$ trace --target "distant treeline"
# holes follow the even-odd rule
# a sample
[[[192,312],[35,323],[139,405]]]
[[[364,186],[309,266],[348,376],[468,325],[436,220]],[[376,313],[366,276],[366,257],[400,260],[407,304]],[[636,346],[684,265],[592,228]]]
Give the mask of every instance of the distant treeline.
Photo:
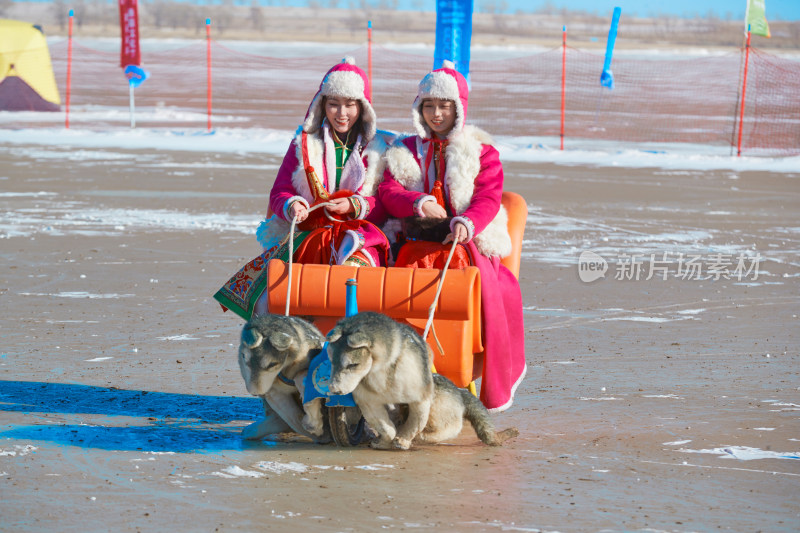
[[[140,32],[141,37],[191,37],[205,34],[206,19],[211,19],[213,35],[230,39],[319,40],[358,41],[365,39],[367,21],[372,20],[375,40],[433,42],[435,29],[435,13],[427,11],[398,11],[398,0],[308,0],[305,7],[287,7],[288,0],[139,0]],[[549,1],[531,11],[508,14],[508,4],[503,0],[477,0],[473,20],[473,42],[492,44],[552,43],[560,46],[562,26],[567,25],[570,44],[604,43],[610,18],[592,13],[557,8]],[[618,46],[665,45],[742,46],[744,27],[743,21],[718,17],[710,12],[705,15],[690,19],[667,15],[640,18],[623,15],[618,38]],[[74,10],[74,23],[81,34],[89,36],[112,36],[118,34],[119,15],[115,0],[53,0],[49,2],[16,2],[0,0],[0,17],[15,18],[41,24],[50,35],[66,33],[69,9]],[[800,21],[770,21],[772,39],[754,36],[753,45],[766,48],[800,49]],[[421,10],[431,2],[412,0],[410,5]]]

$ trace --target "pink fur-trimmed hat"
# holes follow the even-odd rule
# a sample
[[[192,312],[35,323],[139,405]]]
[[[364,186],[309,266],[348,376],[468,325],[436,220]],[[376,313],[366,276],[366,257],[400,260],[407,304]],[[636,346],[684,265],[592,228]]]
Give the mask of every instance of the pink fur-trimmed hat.
[[[456,111],[456,120],[451,134],[462,130],[465,123],[468,105],[469,88],[466,80],[463,75],[456,70],[454,64],[449,61],[444,61],[442,68],[432,71],[423,78],[418,86],[418,94],[412,106],[412,122],[417,133],[424,138],[430,138],[431,132],[422,115],[422,103],[425,98],[435,98],[451,100],[455,103]]]
[[[302,128],[306,133],[314,133],[319,130],[325,117],[322,101],[325,96],[334,96],[355,99],[361,103],[361,118],[364,130],[363,143],[367,143],[375,136],[377,119],[369,95],[369,80],[365,72],[355,64],[354,58],[347,56],[340,63],[332,67],[325,75],[315,96],[309,106]]]

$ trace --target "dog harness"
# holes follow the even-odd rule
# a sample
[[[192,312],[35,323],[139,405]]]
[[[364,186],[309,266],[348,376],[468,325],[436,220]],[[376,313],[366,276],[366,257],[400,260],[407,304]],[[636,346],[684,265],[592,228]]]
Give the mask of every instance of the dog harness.
[[[277,378],[282,382],[287,385],[294,387],[295,385],[295,381],[287,377],[281,372],[277,373]]]

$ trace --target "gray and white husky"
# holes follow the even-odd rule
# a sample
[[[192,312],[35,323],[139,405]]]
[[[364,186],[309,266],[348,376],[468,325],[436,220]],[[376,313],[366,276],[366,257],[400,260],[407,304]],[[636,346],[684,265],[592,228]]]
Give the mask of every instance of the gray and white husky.
[[[412,441],[426,425],[434,395],[434,387],[430,366],[429,349],[422,339],[410,326],[399,323],[382,314],[371,312],[363,312],[340,320],[328,335],[328,355],[332,364],[329,390],[334,394],[346,394],[351,392],[367,423],[379,435],[371,444],[373,448],[385,449],[395,448],[408,449]],[[397,429],[387,409],[387,405],[406,404],[408,408],[408,415],[405,422]]]
[[[379,313],[364,312],[341,320],[328,335],[328,352],[332,365],[329,390],[336,394],[352,393],[355,401],[369,425],[379,436],[371,445],[380,449],[398,448],[407,450],[413,441],[428,443],[440,442],[460,434],[465,417],[473,426],[479,438],[488,445],[498,445],[519,433],[514,427],[499,433],[495,431],[486,408],[467,391],[459,390],[448,378],[431,374],[431,352],[429,347],[414,329]],[[398,429],[393,421],[400,405],[407,406],[408,416]]]
[[[291,431],[313,438],[320,436],[310,434],[302,425],[304,414],[302,406],[303,379],[307,371],[310,361],[322,347],[325,339],[321,332],[312,324],[297,317],[267,314],[253,316],[242,329],[238,360],[241,373],[249,393],[261,397],[265,408],[265,418],[246,427],[242,434],[247,439],[258,439],[269,434]]]

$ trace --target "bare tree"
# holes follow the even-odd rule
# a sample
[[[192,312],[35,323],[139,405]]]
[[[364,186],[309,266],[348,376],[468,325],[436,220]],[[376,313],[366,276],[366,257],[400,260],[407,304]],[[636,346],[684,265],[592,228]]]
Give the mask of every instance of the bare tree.
[[[55,18],[58,25],[61,31],[64,31],[67,23],[68,17],[68,10],[64,1],[65,0],[55,0],[54,4],[55,14]]]
[[[483,0],[479,5],[480,11],[490,14],[495,14],[497,11],[497,5],[495,0]]]
[[[74,19],[78,27],[81,28],[83,24],[86,20],[87,14],[87,9],[86,5],[83,0],[76,0],[74,6],[73,4]]]
[[[190,13],[189,19],[187,25],[195,29],[195,34],[198,35],[204,33],[206,24],[207,17],[206,14],[207,8],[198,5],[193,7]]]
[[[263,33],[265,24],[264,23],[264,17],[263,12],[261,8],[258,3],[258,0],[252,0],[250,11],[250,18],[254,29],[259,32]]]
[[[93,24],[100,24],[104,27],[113,26],[117,23],[119,15],[118,10],[114,4],[109,5],[108,3],[103,0],[91,0],[92,3],[90,15],[90,19]]]
[[[557,9],[555,5],[549,0],[547,0],[542,6],[535,10],[535,13],[546,15],[554,15],[557,13]]]
[[[0,0],[0,15],[5,15],[10,11],[10,7],[11,7],[13,3],[12,0]]]
[[[173,29],[185,27],[189,27],[191,23],[191,18],[192,6],[182,3],[172,2],[168,2],[165,9],[164,18],[164,23]]]
[[[398,0],[378,0],[376,6],[378,10],[388,11],[389,10],[396,10],[398,6]]]
[[[791,42],[794,47],[800,47],[800,21],[791,22],[788,26],[788,32],[791,38]]]
[[[234,19],[233,10],[234,5],[232,0],[223,0],[223,4],[220,6],[213,6],[215,7],[214,11],[215,15],[216,26],[220,34],[222,34],[231,27]]]
[[[164,24],[164,20],[166,8],[166,2],[162,0],[156,0],[148,10],[152,18],[153,25],[157,28],[161,28]]]

